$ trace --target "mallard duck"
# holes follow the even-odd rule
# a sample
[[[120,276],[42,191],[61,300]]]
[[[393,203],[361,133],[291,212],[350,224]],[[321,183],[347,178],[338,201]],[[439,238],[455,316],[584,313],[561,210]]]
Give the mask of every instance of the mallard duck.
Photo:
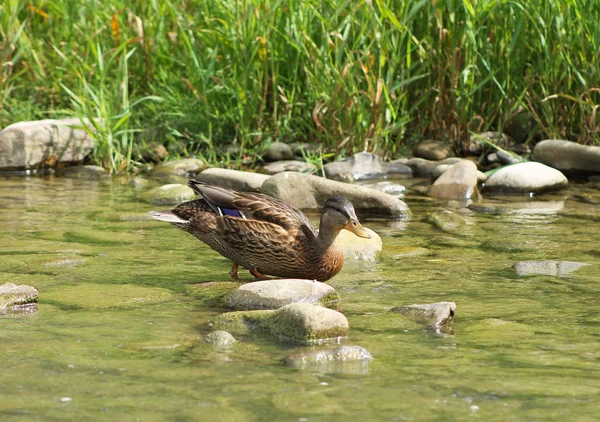
[[[150,215],[155,219],[167,222],[193,235],[219,253],[234,262],[229,275],[237,279],[239,265],[247,268],[254,277],[262,279],[269,275],[285,278],[300,278],[326,281],[338,273],[343,267],[343,253],[333,244],[341,229],[346,229],[360,237],[370,238],[368,231],[358,222],[353,205],[346,198],[339,196],[329,198],[324,205],[320,221],[320,231],[316,230],[307,217],[299,210],[281,201],[262,194],[241,192],[190,180],[188,185],[203,198],[182,203],[172,210],[151,211]]]

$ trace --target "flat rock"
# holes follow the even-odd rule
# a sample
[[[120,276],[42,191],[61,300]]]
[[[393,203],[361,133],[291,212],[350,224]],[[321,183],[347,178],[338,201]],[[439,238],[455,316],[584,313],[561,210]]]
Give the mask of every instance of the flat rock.
[[[8,126],[0,132],[0,169],[6,170],[11,169],[24,169],[46,167],[53,167],[57,164],[71,164],[81,162],[93,150],[95,142],[88,132],[81,128],[82,122],[79,118],[71,118],[62,120],[49,119],[45,120],[20,122]],[[91,127],[88,119],[83,119],[83,123]]]
[[[275,280],[266,280],[248,283],[241,286],[229,292],[224,298],[225,303],[230,307],[240,310],[275,309],[294,303],[307,303],[315,305],[334,306],[339,302],[340,297],[333,287],[327,284],[312,280],[300,279],[279,279]]]
[[[546,275],[558,277],[565,277],[583,267],[590,265],[591,264],[577,262],[565,261],[539,260],[535,261],[521,261],[513,264],[513,268],[518,276],[542,275]]]
[[[429,220],[434,226],[445,232],[454,233],[460,230],[466,223],[463,217],[454,212],[447,210],[438,210],[430,215]]]
[[[562,140],[545,140],[536,144],[533,152],[532,159],[559,170],[574,173],[600,173],[600,146],[589,146],[577,144],[578,143]]]
[[[282,161],[278,161],[272,162],[264,166],[263,168],[266,173],[270,175],[280,173],[286,171],[291,171],[305,173],[313,173],[317,170],[316,166],[310,163],[304,161],[294,160],[284,160]]]
[[[263,155],[263,158],[265,161],[272,162],[284,160],[291,160],[295,157],[292,149],[290,145],[280,142],[274,142],[266,149]]]
[[[159,164],[151,171],[151,175],[156,177],[177,176],[193,176],[206,168],[206,164],[202,160],[194,158],[183,159],[164,162]]]
[[[83,165],[77,166],[68,167],[61,169],[57,171],[57,175],[61,177],[66,177],[71,178],[82,179],[95,180],[109,176],[109,174],[107,170],[100,166],[92,165]]]
[[[375,261],[382,250],[382,241],[379,235],[372,230],[365,227],[371,236],[370,240],[366,238],[361,238],[346,230],[342,230],[339,234],[334,244],[342,250],[346,259],[350,259],[370,261]]]
[[[453,302],[438,302],[440,303],[428,304],[417,304],[392,308],[389,312],[398,313],[409,317],[419,324],[422,324],[428,327],[437,328],[450,323],[454,317],[456,309],[456,304]]]
[[[437,161],[445,159],[454,155],[452,149],[451,145],[447,143],[435,140],[425,140],[420,142],[414,147],[413,152],[413,156],[420,158]]]
[[[234,330],[245,332],[249,330],[265,330],[278,337],[310,344],[331,340],[337,341],[340,337],[347,336],[349,328],[348,321],[344,315],[331,309],[305,303],[297,303],[284,306],[276,310],[263,310],[231,312],[219,315],[213,322],[213,327],[217,329]]]
[[[0,285],[0,309],[5,309],[20,305],[24,305],[30,303],[37,302],[38,296],[38,291],[33,287],[25,285],[17,285],[13,283],[7,283]]]
[[[171,205],[178,204],[185,201],[193,200],[195,197],[195,193],[190,187],[180,184],[168,184],[153,189],[142,194],[141,198],[147,202],[159,205]]]
[[[383,168],[381,159],[378,155],[369,153],[357,153],[352,157],[326,164],[324,167],[326,178],[336,180],[366,180],[382,176],[386,173]]]
[[[271,177],[262,185],[261,192],[279,199],[302,210],[309,211],[318,211],[329,197],[342,195],[351,201],[356,211],[360,215],[376,216],[406,220],[410,218],[410,211],[404,202],[394,196],[362,186],[347,184],[307,174],[291,172],[284,172]]]
[[[560,190],[568,186],[568,180],[560,171],[537,162],[525,162],[506,166],[494,171],[489,177],[484,189],[489,192],[510,193],[536,193]]]
[[[369,373],[369,363],[372,359],[371,355],[365,348],[358,346],[340,346],[336,347],[326,347],[315,350],[298,353],[287,356],[284,361],[286,365],[299,370],[304,370],[315,371],[321,373],[363,374]]]
[[[269,177],[269,176],[263,174],[218,168],[211,168],[203,171],[197,175],[196,180],[214,185],[246,192],[260,192],[261,186]]]
[[[463,160],[455,164],[442,174],[429,189],[428,194],[435,197],[460,200],[469,199],[478,196],[477,186],[478,180],[476,165],[472,162],[467,160]]]

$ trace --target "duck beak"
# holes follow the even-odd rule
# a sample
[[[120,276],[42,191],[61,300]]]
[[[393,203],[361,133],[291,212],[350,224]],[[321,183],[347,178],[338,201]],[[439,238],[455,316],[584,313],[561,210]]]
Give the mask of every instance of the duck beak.
[[[352,219],[343,227],[347,230],[353,233],[357,236],[362,238],[366,238],[370,239],[371,237],[370,233],[356,220]]]

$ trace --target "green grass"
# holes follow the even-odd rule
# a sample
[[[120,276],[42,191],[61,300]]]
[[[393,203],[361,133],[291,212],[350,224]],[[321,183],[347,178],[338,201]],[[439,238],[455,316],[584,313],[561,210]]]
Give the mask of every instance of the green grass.
[[[170,0],[96,1],[55,0],[35,2],[35,6],[16,0],[0,0],[0,123],[2,127],[20,120],[71,115],[102,118],[94,133],[99,142],[93,160],[115,171],[131,169],[148,143],[159,142],[167,145],[171,157],[199,154],[214,163],[221,159],[219,147],[234,143],[242,149],[240,157],[253,158],[272,141],[305,141],[322,143],[325,151],[341,155],[362,151],[381,151],[391,158],[406,150],[417,138],[432,137],[460,144],[468,140],[470,131],[503,130],[519,111],[530,111],[541,127],[541,135],[598,144],[600,137],[600,2],[577,0],[461,0],[369,0],[365,1],[269,0]]]

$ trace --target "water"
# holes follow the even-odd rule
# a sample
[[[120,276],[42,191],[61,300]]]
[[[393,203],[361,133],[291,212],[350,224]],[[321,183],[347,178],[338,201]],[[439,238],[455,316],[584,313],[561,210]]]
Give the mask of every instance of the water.
[[[383,236],[384,252],[376,263],[350,262],[330,283],[343,296],[342,308],[351,326],[350,336],[342,344],[364,346],[375,358],[362,371],[327,373],[287,368],[282,359],[305,348],[259,334],[243,338],[231,350],[219,351],[198,341],[210,320],[225,310],[218,297],[236,285],[228,279],[230,264],[188,234],[148,218],[146,212],[157,207],[139,201],[127,181],[116,178],[104,182],[39,178],[4,178],[0,180],[0,282],[32,285],[40,291],[38,310],[30,315],[0,315],[0,417],[1,421],[108,420],[340,421],[345,420],[597,420],[600,416],[600,278],[598,271],[600,228],[600,191],[589,185],[575,185],[558,195],[529,198],[497,198],[492,201],[500,213],[482,213],[459,209],[469,224],[458,234],[443,233],[427,222],[427,216],[443,204],[410,194],[405,199],[415,216],[409,223],[363,222]],[[458,305],[452,336],[426,330],[387,311],[395,306],[453,300]],[[568,260],[591,264],[564,278],[545,276],[518,277],[511,266],[516,261],[540,259]]]

